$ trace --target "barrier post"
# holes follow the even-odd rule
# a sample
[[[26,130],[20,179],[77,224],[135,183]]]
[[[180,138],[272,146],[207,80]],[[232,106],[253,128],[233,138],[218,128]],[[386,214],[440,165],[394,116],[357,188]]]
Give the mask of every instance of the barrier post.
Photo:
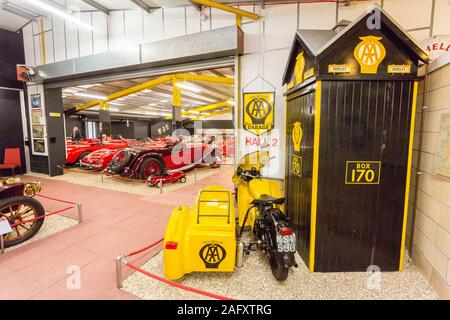
[[[4,240],[3,235],[4,234],[0,235],[0,251],[2,255],[5,253],[4,244]]]
[[[122,287],[122,256],[118,256],[117,258],[116,256],[116,285],[118,289],[121,289]]]
[[[158,183],[159,183],[160,191],[160,193],[163,193],[163,181],[161,178]]]
[[[101,183],[104,183],[103,171],[101,171]]]
[[[82,209],[81,203],[77,203],[78,216],[78,220],[80,224],[81,223],[83,222]]]
[[[194,169],[195,182],[197,182],[197,169],[195,166]]]

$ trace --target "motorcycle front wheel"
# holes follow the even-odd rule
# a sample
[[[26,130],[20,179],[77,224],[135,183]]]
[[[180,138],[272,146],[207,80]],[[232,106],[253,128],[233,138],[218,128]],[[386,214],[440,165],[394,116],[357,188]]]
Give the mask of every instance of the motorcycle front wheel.
[[[270,266],[273,274],[276,280],[281,281],[285,281],[287,278],[289,269],[290,268],[285,266],[285,263],[283,263],[283,256],[278,252],[274,250],[269,250],[269,258],[268,256]]]

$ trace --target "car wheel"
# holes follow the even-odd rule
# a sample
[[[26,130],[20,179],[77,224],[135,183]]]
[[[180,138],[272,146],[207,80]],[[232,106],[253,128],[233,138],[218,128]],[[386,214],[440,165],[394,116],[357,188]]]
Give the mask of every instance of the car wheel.
[[[144,180],[148,180],[149,177],[162,175],[162,170],[163,166],[160,160],[151,157],[146,159],[145,159],[142,164],[140,170],[140,179]]]
[[[109,166],[109,170],[110,170],[115,173],[120,173],[125,166],[126,166],[130,159],[131,155],[129,150],[125,149],[123,149],[116,153],[112,159]]]
[[[41,203],[33,198],[22,196],[8,198],[0,201],[0,216],[6,218],[11,225],[13,225],[22,221],[29,221],[41,217],[45,215],[45,211]],[[32,238],[39,230],[44,222],[44,218],[38,220],[25,223],[12,228],[13,232],[4,235],[4,246],[7,248],[19,244]]]
[[[85,152],[83,152],[78,159],[77,163],[80,165],[84,157],[90,154],[92,152],[87,151]]]

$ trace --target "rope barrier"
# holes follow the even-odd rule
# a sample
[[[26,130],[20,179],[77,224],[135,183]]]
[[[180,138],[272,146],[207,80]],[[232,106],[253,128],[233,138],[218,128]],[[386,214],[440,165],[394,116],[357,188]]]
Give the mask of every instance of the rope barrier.
[[[143,248],[124,255],[121,257],[119,257],[119,263],[123,263],[131,269],[159,281],[169,285],[186,291],[191,292],[198,294],[215,299],[220,300],[235,300],[230,298],[219,295],[198,289],[181,284],[164,278],[144,270],[137,266],[124,260],[123,258],[128,257],[134,256],[150,249],[163,242],[164,238],[162,238]],[[117,274],[117,278],[121,278],[121,274]]]
[[[132,252],[124,256],[126,257],[130,257],[136,255],[152,248],[158,244],[162,242],[163,242],[164,238],[162,238],[157,241],[143,248]]]
[[[39,194],[34,195],[36,196],[47,199],[52,200],[58,202],[74,205],[77,205],[77,203],[69,201],[59,199],[47,196],[46,196]]]
[[[108,177],[120,180],[135,182],[149,183],[149,181],[144,179],[131,178],[125,177],[118,175],[112,174],[108,172],[102,171],[82,171],[70,168],[66,166],[57,166],[62,169],[70,172],[81,173],[99,175],[104,175]],[[197,167],[196,170],[208,170],[211,168],[205,167]]]
[[[16,222],[15,224],[11,225],[11,228],[14,228],[18,226],[22,225],[26,223],[34,222],[45,218],[46,217],[61,213],[69,210],[75,208],[75,206],[71,206],[73,207],[69,207],[47,214],[43,215],[33,219]]]
[[[146,271],[136,266],[125,261],[124,263],[129,267],[134,270],[152,278],[177,288],[202,295],[219,300],[233,300],[233,299],[222,296],[194,288],[175,282],[166,279]]]

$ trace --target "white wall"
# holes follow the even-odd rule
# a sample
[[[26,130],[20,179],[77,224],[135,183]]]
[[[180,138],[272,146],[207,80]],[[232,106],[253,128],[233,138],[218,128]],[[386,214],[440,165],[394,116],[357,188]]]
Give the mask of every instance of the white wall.
[[[265,16],[262,20],[255,22],[244,19],[243,29],[245,33],[245,52],[241,60],[241,82],[243,87],[259,74],[276,87],[276,104],[275,127],[268,142],[273,141],[277,146],[273,148],[272,153],[277,155],[277,160],[272,160],[269,170],[272,177],[283,178],[284,148],[284,134],[285,104],[283,96],[284,90],[281,85],[281,79],[296,28],[311,29],[329,29],[342,19],[352,20],[362,14],[371,3],[378,3],[418,40],[424,40],[431,35],[447,33],[450,28],[450,0],[375,0],[373,1],[354,1],[347,7],[330,2],[281,5],[266,5],[266,9],[253,5],[240,7]],[[132,43],[151,42],[235,24],[235,16],[214,9],[205,11],[209,18],[205,21],[200,18],[200,14],[192,7],[158,9],[150,14],[141,10],[124,10],[112,11],[109,17],[100,12],[83,12],[80,16],[85,22],[93,26],[94,31],[78,28],[74,25],[65,23],[56,17],[44,19],[44,34],[38,23],[29,24],[23,30],[26,61],[27,65],[39,65],[43,63],[42,33],[44,38],[47,63],[98,53],[125,47]],[[247,137],[255,137],[248,133],[241,133],[241,142]]]

